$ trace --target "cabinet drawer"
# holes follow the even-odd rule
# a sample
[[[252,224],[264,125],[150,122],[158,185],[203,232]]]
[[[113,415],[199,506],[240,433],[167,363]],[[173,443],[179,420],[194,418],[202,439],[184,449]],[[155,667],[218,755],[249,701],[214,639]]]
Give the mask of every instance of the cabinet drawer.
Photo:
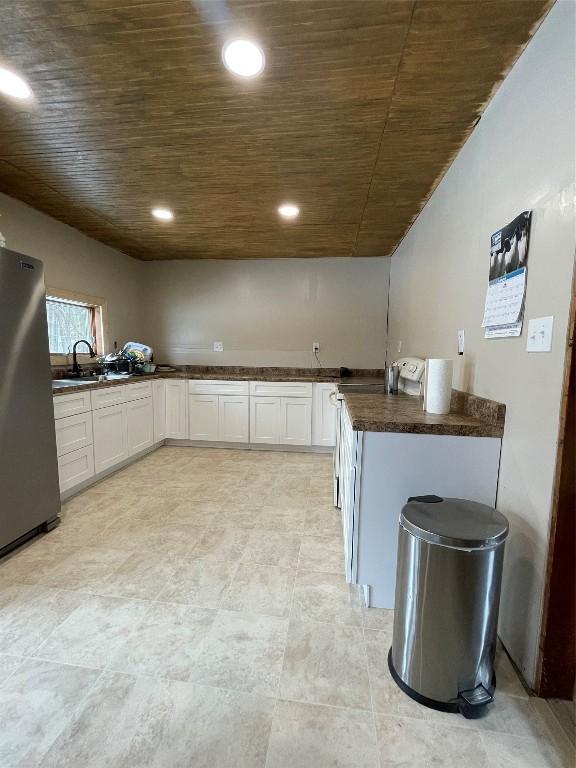
[[[188,387],[189,394],[208,395],[248,395],[249,391],[249,382],[245,381],[229,381],[207,380],[189,380]]]
[[[298,382],[262,382],[254,381],[250,383],[250,394],[254,396],[279,397],[312,397],[312,383]]]
[[[92,407],[91,402],[91,391],[81,391],[69,394],[53,397],[54,415],[55,420],[90,411]]]
[[[92,444],[92,414],[89,412],[59,419],[55,423],[57,450],[57,455],[61,456]]]
[[[87,447],[77,450],[60,457],[58,460],[59,484],[61,493],[68,490],[85,481],[94,475],[94,458],[92,445]]]
[[[133,401],[152,396],[152,381],[147,381],[135,384],[129,384],[125,386],[126,391],[125,396],[125,401]]]
[[[107,407],[120,404],[124,402],[128,399],[127,392],[129,385],[119,385],[100,389],[93,390],[92,395],[92,406],[93,410],[96,410]]]

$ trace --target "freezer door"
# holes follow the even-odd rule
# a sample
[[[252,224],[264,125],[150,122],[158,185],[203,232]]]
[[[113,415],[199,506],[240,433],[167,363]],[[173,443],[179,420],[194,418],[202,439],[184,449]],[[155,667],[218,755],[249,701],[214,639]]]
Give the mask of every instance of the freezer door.
[[[45,292],[42,262],[0,247],[0,550],[33,529],[56,518],[60,509],[57,460],[45,299]]]

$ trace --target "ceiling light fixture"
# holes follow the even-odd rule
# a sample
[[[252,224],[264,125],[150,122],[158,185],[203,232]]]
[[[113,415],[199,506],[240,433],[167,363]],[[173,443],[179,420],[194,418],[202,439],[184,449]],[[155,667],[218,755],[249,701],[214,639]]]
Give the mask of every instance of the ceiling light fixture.
[[[23,79],[14,73],[1,67],[0,70],[0,92],[12,97],[19,99],[27,99],[31,97],[32,93],[31,89]]]
[[[248,40],[238,39],[225,44],[222,51],[222,55],[223,61],[227,69],[236,75],[247,78],[258,76],[263,71],[265,64],[265,58],[264,53],[261,47],[255,43]]]
[[[152,215],[157,219],[164,221],[169,221],[174,218],[173,213],[170,209],[164,208],[153,208],[152,211]]]
[[[288,219],[293,219],[298,216],[300,211],[299,207],[293,204],[287,203],[278,207],[278,212],[283,218]]]

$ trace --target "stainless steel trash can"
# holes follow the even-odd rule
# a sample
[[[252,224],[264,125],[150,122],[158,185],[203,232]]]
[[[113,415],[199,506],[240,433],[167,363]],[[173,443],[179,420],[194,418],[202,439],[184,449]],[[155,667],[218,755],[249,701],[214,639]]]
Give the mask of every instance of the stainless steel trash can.
[[[485,505],[461,499],[422,496],[409,498],[400,516],[393,638],[388,660],[392,676],[403,691],[420,703],[443,711],[460,712],[466,717],[480,717],[493,699],[495,688],[494,662],[504,545],[508,532],[508,522],[500,512]]]

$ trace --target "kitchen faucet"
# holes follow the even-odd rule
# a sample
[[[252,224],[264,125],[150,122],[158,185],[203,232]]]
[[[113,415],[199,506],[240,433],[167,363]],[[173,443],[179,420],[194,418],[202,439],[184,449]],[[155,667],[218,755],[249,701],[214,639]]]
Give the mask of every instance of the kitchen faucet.
[[[73,357],[72,375],[76,377],[80,377],[82,373],[81,367],[77,361],[77,354],[76,349],[78,344],[82,343],[86,344],[89,350],[90,356],[92,358],[96,357],[96,354],[93,349],[90,343],[86,339],[82,339],[75,342],[72,349]]]

